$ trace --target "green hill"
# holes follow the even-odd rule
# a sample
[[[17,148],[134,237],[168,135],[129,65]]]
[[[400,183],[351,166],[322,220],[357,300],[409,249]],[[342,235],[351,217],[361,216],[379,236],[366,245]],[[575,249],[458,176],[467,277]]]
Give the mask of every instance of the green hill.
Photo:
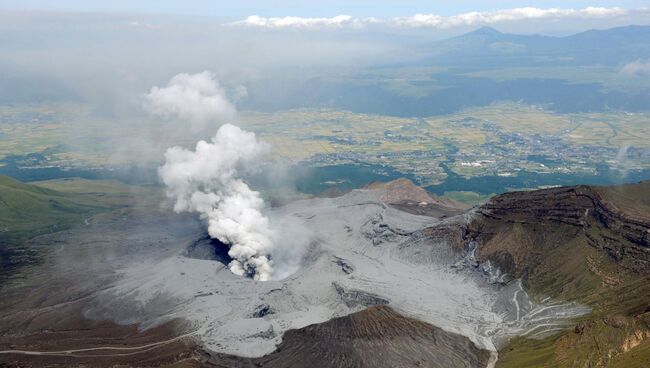
[[[83,216],[98,209],[97,207],[89,204],[71,194],[67,194],[33,185],[22,183],[6,176],[0,176],[0,243],[6,245],[15,244],[37,235],[67,228],[77,222],[83,222]]]
[[[535,298],[551,297],[558,300],[573,301],[590,306],[591,313],[580,318],[575,328],[540,340],[521,336],[514,339],[499,352],[498,367],[649,367],[650,361],[650,180],[640,183],[606,187],[583,186],[555,188],[533,191],[511,192],[494,197],[480,208],[468,232],[481,243],[477,258],[482,261],[488,260],[513,277],[522,278],[525,288]]]
[[[134,195],[147,190],[142,188],[135,188],[115,182],[75,179],[68,179],[26,184],[6,176],[0,176],[0,278],[13,274],[16,267],[32,263],[37,260],[41,250],[26,246],[25,241],[36,236],[64,230],[79,225],[83,225],[95,214],[126,206],[133,202]]]

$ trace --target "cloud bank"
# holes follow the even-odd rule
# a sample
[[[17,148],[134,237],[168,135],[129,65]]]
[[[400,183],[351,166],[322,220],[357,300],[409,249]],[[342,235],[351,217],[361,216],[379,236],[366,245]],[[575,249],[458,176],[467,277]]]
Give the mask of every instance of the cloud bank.
[[[375,18],[354,18],[348,15],[339,15],[329,18],[324,17],[310,18],[288,16],[286,17],[271,17],[269,18],[252,15],[241,21],[234,22],[228,24],[234,26],[248,26],[264,28],[308,28],[331,27],[339,28],[344,27],[362,27],[369,24],[380,23],[380,20]]]
[[[330,18],[276,17],[267,18],[254,15],[240,21],[230,23],[226,25],[233,26],[279,29],[286,28],[341,28],[345,27],[358,28],[374,25],[403,28],[433,28],[444,29],[467,26],[488,25],[509,22],[532,20],[548,20],[572,18],[577,19],[592,19],[621,17],[641,12],[650,12],[650,8],[626,9],[615,7],[608,8],[602,7],[588,7],[580,9],[546,8],[523,7],[521,8],[507,9],[485,12],[471,12],[450,16],[444,16],[433,14],[418,14],[408,17],[397,17],[384,19],[372,18],[357,18],[347,15],[340,15]]]

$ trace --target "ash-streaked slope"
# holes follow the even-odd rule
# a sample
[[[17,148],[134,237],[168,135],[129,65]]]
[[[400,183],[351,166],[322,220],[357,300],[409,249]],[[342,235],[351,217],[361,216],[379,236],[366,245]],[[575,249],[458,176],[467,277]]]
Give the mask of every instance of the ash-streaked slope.
[[[300,329],[287,331],[283,336],[283,341],[275,352],[260,358],[248,359],[216,354],[208,354],[207,364],[225,368],[246,367],[284,368],[289,367],[348,368],[368,367],[379,368],[406,367],[455,368],[485,367],[490,358],[490,352],[479,349],[465,337],[449,333],[427,323],[400,315],[387,306],[376,306],[319,324],[310,325]]]
[[[650,215],[650,180],[637,183],[606,187],[584,186],[553,188],[535,191],[510,192],[496,197],[478,209],[465,234],[466,239],[473,239],[478,245],[476,255],[479,262],[491,262],[513,277],[523,276],[526,290],[534,296],[547,295],[560,299],[576,301],[591,306],[592,312],[581,319],[574,329],[540,341],[529,341],[524,338],[514,340],[501,351],[500,365],[504,367],[543,366],[564,367],[587,366],[618,367],[644,367],[649,365],[650,323]]]
[[[543,336],[550,331],[567,327],[570,318],[586,312],[584,307],[549,303],[538,304],[530,300],[518,281],[505,286],[485,267],[477,267],[471,251],[459,251],[444,237],[436,237],[434,232],[420,230],[437,225],[454,226],[465,224],[468,215],[446,219],[444,224],[433,218],[409,214],[385,205],[372,190],[356,190],[337,198],[319,198],[297,201],[270,211],[269,216],[275,218],[298,217],[313,234],[312,243],[299,271],[283,280],[259,282],[232,274],[223,263],[212,260],[189,258],[184,255],[186,244],[179,244],[176,254],[167,258],[135,264],[122,270],[116,283],[97,297],[97,305],[88,315],[108,316],[122,323],[138,322],[145,328],[175,318],[184,318],[193,323],[205,348],[214,352],[254,357],[272,353],[281,341],[284,332],[352,313],[371,306],[388,304],[400,314],[422,320],[450,332],[466,336],[480,348],[494,351],[503,340],[514,335]]]

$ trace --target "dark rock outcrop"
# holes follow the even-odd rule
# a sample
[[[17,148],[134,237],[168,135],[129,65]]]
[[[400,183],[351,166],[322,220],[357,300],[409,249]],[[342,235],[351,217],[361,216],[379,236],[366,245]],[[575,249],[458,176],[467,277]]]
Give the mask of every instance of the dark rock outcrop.
[[[342,271],[346,274],[350,274],[354,272],[355,269],[353,265],[348,261],[342,258],[338,257],[335,256],[333,262],[340,267]]]
[[[253,312],[252,315],[253,318],[262,318],[268,315],[273,314],[274,314],[274,312],[272,308],[269,304],[263,303],[265,304],[258,305]]]

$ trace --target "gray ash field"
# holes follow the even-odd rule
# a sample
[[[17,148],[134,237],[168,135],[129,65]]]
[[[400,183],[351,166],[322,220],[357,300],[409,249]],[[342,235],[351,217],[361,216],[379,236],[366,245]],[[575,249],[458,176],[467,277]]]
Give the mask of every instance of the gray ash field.
[[[84,261],[64,270],[58,262],[58,272],[80,275],[92,269],[85,277],[84,317],[93,320],[109,320],[120,325],[136,325],[144,331],[177,320],[185,321],[185,332],[191,333],[199,346],[211,353],[253,358],[273,353],[282,343],[285,332],[358,312],[370,307],[385,306],[398,315],[416,319],[434,326],[444,335],[454,339],[466,339],[474,351],[491,352],[490,364],[494,363],[497,348],[513,336],[520,335],[539,338],[571,326],[571,318],[589,312],[586,307],[550,301],[538,302],[531,300],[518,281],[503,283],[504,276],[493,271],[488,262],[479,265],[473,257],[473,244],[459,244],[453,234],[461,230],[472,216],[471,212],[444,219],[413,215],[395,208],[379,199],[387,197],[378,190],[355,190],[341,197],[300,200],[269,210],[273,218],[298,217],[311,234],[311,244],[302,257],[300,268],[284,279],[261,282],[232,274],[221,257],[208,247],[220,245],[205,239],[201,225],[190,217],[165,215],[156,211],[94,224],[89,228],[46,237],[42,241],[59,243],[61,259],[104,259],[103,266]],[[100,243],[103,254],[84,255]]]

